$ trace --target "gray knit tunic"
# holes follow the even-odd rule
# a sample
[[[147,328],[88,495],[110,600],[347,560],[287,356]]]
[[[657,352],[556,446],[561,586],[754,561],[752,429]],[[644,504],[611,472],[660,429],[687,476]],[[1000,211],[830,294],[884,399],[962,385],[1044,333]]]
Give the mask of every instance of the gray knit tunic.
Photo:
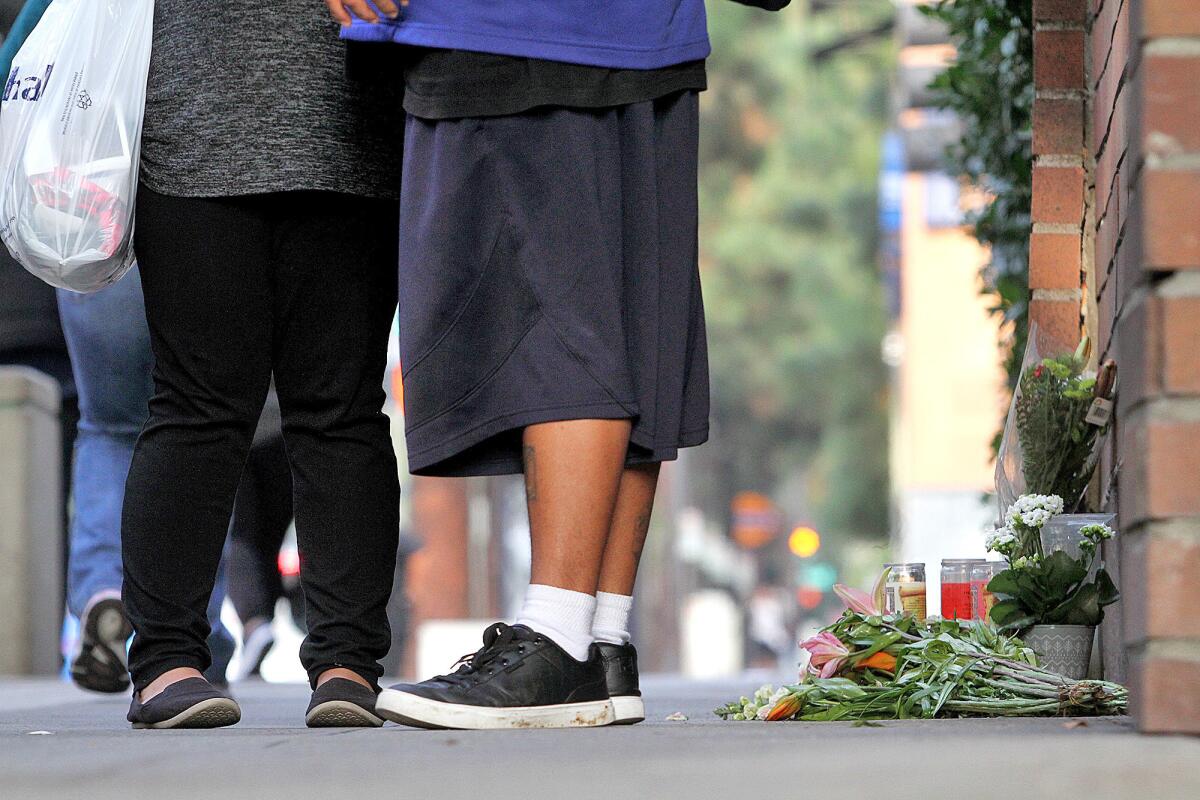
[[[324,190],[380,197],[398,196],[402,133],[400,75],[383,75],[369,86],[348,80],[345,74],[345,46],[323,3],[312,0],[269,4],[256,0],[156,0],[153,50],[142,144],[142,181],[161,194],[190,197],[218,197],[293,190]]]

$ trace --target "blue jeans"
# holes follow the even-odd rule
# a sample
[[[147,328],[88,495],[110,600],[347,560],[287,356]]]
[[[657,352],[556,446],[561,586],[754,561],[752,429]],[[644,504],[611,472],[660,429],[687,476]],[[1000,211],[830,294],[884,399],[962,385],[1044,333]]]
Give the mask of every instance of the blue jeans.
[[[104,591],[121,591],[123,577],[120,536],[125,483],[137,438],[148,416],[148,404],[153,388],[151,373],[153,361],[139,273],[136,267],[120,281],[97,292],[85,295],[59,290],[58,305],[79,395],[80,417],[73,461],[73,512],[70,525],[67,588],[67,608],[79,618],[91,598]],[[233,654],[233,638],[220,622],[219,615],[225,593],[223,564],[207,611],[212,633],[208,641],[218,668]]]

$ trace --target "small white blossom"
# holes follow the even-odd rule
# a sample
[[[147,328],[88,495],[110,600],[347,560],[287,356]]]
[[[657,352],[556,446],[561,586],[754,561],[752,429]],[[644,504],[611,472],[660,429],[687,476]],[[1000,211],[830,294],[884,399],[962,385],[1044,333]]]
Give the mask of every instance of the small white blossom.
[[[1099,524],[1094,524],[1083,527],[1080,531],[1081,535],[1093,543],[1113,538],[1115,531],[1107,525]]]
[[[1029,556],[1021,556],[1011,562],[1011,566],[1016,569],[1023,569],[1035,566],[1042,560],[1036,555],[1031,555]]]
[[[1006,517],[1007,527],[1014,528],[1019,526],[1033,529],[1040,529],[1049,519],[1063,511],[1063,502],[1060,496],[1053,495],[1022,495],[1011,506]]]
[[[1016,536],[1012,529],[1006,526],[998,529],[988,534],[985,540],[986,550],[1003,554],[1008,554],[1013,548],[1017,541]]]
[[[760,721],[766,721],[773,707],[773,703],[772,705],[763,705],[758,711],[755,718]]]

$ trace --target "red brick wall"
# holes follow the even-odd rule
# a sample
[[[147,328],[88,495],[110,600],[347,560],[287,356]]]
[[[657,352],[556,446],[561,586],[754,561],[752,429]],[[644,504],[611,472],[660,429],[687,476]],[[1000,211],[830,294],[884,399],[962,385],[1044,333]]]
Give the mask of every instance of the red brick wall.
[[[1039,348],[1046,353],[1075,348],[1081,337],[1081,286],[1085,269],[1085,218],[1087,214],[1089,163],[1085,149],[1086,68],[1084,0],[1034,0],[1034,63],[1035,97],[1033,113],[1034,125],[1032,146],[1034,158],[1031,250],[1030,254],[1031,318],[1039,327]]]
[[[1137,721],[1142,731],[1200,733],[1200,452],[1200,3],[1196,0],[1035,0],[1035,81],[1037,85],[1033,140],[1035,149],[1034,220],[1031,261],[1034,321],[1046,320],[1050,337],[1070,340],[1068,277],[1079,274],[1076,311],[1097,342],[1100,358],[1116,357],[1120,370],[1120,393],[1114,430],[1099,479],[1099,496],[1119,512],[1121,537],[1104,555],[1118,573],[1124,600],[1105,625],[1105,667],[1110,677],[1130,682]],[[1083,176],[1078,200],[1068,155],[1079,142],[1079,169]],[[1083,92],[1073,89],[1082,61]],[[1079,237],[1079,257],[1075,258],[1072,221]],[[1075,36],[1083,36],[1078,56]]]

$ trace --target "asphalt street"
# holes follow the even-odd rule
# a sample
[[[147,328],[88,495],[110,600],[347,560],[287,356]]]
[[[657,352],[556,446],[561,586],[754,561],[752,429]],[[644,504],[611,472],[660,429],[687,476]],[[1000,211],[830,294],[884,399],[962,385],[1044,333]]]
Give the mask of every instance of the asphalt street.
[[[1200,739],[1139,736],[1128,719],[943,720],[894,722],[866,728],[839,723],[741,723],[720,721],[711,712],[721,701],[752,692],[757,682],[693,683],[664,677],[645,680],[649,720],[635,727],[561,731],[431,732],[390,725],[380,730],[305,730],[302,720],[308,697],[305,685],[244,684],[235,688],[244,719],[237,727],[212,731],[132,731],[124,721],[127,699],[86,694],[61,683],[0,678],[0,799],[43,798],[91,800],[155,798],[323,798],[567,798],[576,799],[813,797],[946,798],[981,800],[1004,798],[1195,800],[1200,796]],[[667,720],[680,711],[687,720]]]

